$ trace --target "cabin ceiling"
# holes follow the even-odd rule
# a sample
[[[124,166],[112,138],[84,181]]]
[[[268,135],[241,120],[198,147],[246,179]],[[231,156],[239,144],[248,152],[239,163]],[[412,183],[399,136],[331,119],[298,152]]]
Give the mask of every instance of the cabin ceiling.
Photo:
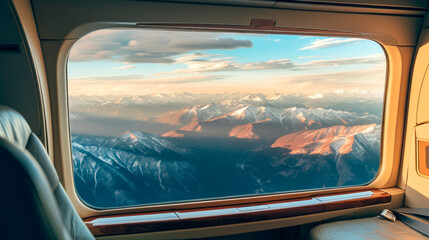
[[[217,4],[246,5],[275,6],[275,4],[283,4],[287,3],[291,6],[300,4],[301,5],[307,4],[330,5],[334,5],[353,6],[357,7],[361,6],[368,7],[379,7],[400,8],[404,8],[426,10],[428,7],[428,1],[418,0],[204,0],[206,1],[198,0],[160,0],[166,2],[190,2],[194,3]]]
[[[163,0],[159,1],[125,0],[76,0],[72,1],[64,0],[32,0],[34,14],[39,34],[41,40],[55,40],[64,39],[75,40],[94,30],[111,27],[138,27],[138,23],[173,23],[196,24],[238,25],[247,26],[252,19],[276,19],[276,27],[292,27],[312,29],[338,30],[360,32],[383,32],[383,30],[376,29],[376,25],[394,24],[397,29],[406,29],[398,26],[404,24],[408,26],[414,21],[420,22],[426,11],[428,1],[413,1],[359,0],[355,1],[345,0],[320,0],[308,1],[292,0],[288,1],[242,0],[208,0],[204,1],[188,0]],[[406,41],[400,39],[396,42],[382,39],[381,41],[387,44],[400,45],[415,45],[417,33],[407,34],[388,33],[391,35],[396,35],[400,38],[413,38]],[[371,14],[371,20],[363,16],[368,23],[362,23],[362,19],[358,20],[351,13]],[[397,16],[395,21],[381,15]],[[332,18],[348,20],[339,22]],[[369,35],[365,37],[375,39]]]

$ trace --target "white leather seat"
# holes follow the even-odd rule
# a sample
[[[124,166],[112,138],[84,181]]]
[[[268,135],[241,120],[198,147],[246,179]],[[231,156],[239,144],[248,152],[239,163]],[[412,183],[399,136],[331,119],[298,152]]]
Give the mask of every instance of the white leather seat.
[[[0,105],[0,188],[2,192],[0,202],[2,217],[0,239],[20,239],[63,240],[74,239],[91,240],[95,239],[74,208],[63,187],[44,147],[37,137],[31,130],[25,119],[19,113],[8,107]]]
[[[392,222],[374,217],[371,218],[367,218],[352,220],[334,222],[320,225],[312,229],[309,236],[309,239],[314,240],[354,240],[388,240],[394,239],[401,240],[428,239],[428,238],[399,221]]]

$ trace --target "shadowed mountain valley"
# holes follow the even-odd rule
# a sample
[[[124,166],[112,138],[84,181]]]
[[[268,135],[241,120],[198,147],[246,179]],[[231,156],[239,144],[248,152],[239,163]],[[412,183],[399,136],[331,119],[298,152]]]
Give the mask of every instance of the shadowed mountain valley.
[[[97,104],[97,100],[88,101],[86,105],[75,105],[72,120],[72,142],[75,182],[78,193],[85,202],[96,207],[111,207],[225,197],[272,193],[308,189],[366,184],[374,178],[378,170],[380,154],[381,114],[382,101],[370,98],[329,95],[316,101],[303,95],[223,94],[194,96],[187,94],[181,97],[171,95],[156,103],[150,98],[141,97],[132,103],[123,99],[107,106],[103,104],[97,112],[106,112],[97,121],[105,127],[110,125],[109,135],[94,127],[90,133],[81,130],[97,125],[90,121],[91,111]],[[149,111],[145,106],[163,103],[165,110],[142,117],[142,113]],[[126,132],[124,121],[132,122]],[[173,111],[170,102],[176,107]]]

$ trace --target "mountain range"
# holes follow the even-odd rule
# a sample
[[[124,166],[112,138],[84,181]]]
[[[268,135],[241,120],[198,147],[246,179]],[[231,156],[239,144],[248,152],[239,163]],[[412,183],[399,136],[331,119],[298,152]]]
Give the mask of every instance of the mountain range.
[[[183,137],[187,135],[195,135],[196,133],[200,136],[211,137],[231,137],[253,139],[274,139],[286,134],[304,130],[311,130],[335,126],[351,126],[371,124],[381,124],[381,118],[371,114],[361,114],[336,110],[319,108],[280,108],[260,106],[255,106],[241,103],[237,104],[226,103],[222,102],[202,106],[200,105],[189,108],[183,108],[177,111],[169,112],[158,117],[157,122],[173,125],[183,126],[175,130],[163,134],[164,137]]]
[[[272,193],[309,189],[367,184],[378,172],[380,154],[381,114],[316,107],[308,107],[309,102],[296,103],[298,96],[250,94],[245,96],[211,96],[211,100],[220,100],[189,106],[184,106],[159,114],[140,125],[136,119],[134,129],[126,131],[116,136],[104,136],[73,134],[72,143],[75,183],[78,194],[87,204],[101,208],[170,202],[191,201],[189,200]],[[162,131],[158,134],[148,132],[152,126],[164,126]],[[360,103],[362,108],[369,105],[375,101],[369,100]],[[79,120],[79,116],[72,118],[72,132],[74,123]],[[337,101],[336,106],[347,106],[345,102]],[[189,94],[188,99],[197,97]]]
[[[156,119],[159,115],[185,107],[191,107],[197,105],[208,105],[214,103],[229,103],[233,105],[242,104],[246,104],[254,106],[260,106],[280,108],[289,108],[293,107],[302,108],[320,108],[359,113],[368,113],[381,117],[381,111],[383,103],[383,96],[374,96],[370,94],[363,93],[347,92],[336,93],[334,92],[316,95],[292,94],[283,94],[239,93],[201,94],[184,92],[182,93],[171,93],[149,94],[138,96],[115,96],[111,95],[103,96],[87,96],[83,95],[73,96],[69,96],[70,111],[76,115],[83,113],[92,114],[96,116],[114,117],[132,120],[146,121]]]

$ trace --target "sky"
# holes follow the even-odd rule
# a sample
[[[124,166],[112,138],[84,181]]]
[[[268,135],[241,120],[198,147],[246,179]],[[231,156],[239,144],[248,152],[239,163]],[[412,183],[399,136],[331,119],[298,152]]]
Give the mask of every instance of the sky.
[[[76,42],[70,51],[67,69],[70,95],[102,96],[106,95],[129,96],[164,93],[186,92],[195,93],[218,93],[229,92],[274,94],[272,93],[301,93],[313,96],[330,92],[342,93],[347,92],[383,96],[386,68],[385,55],[380,45],[372,41],[354,38],[259,34],[169,31],[134,29],[112,29],[92,32]]]

